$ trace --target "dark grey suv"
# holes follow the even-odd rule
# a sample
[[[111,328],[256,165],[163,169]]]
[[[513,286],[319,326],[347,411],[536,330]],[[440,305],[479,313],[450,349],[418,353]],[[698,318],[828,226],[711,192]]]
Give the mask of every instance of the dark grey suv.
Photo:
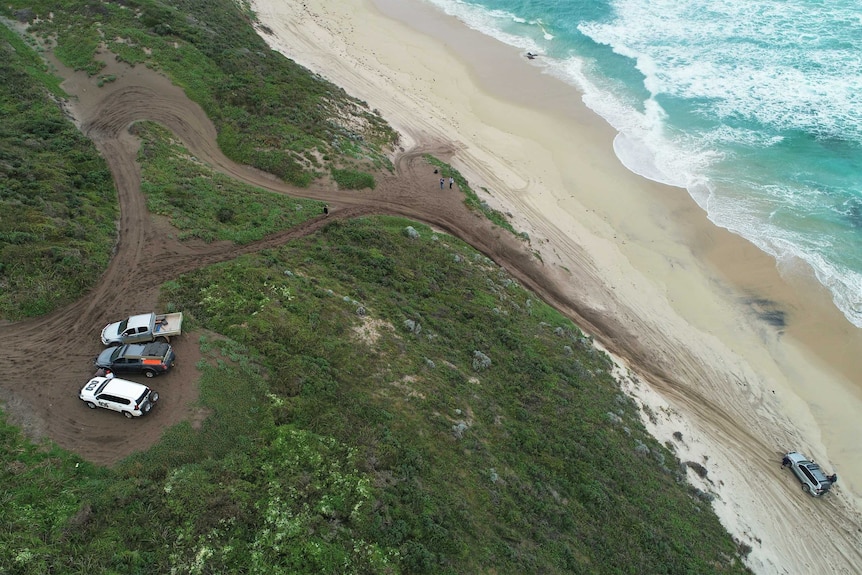
[[[152,377],[167,372],[175,363],[175,353],[169,344],[161,342],[140,344],[128,344],[105,349],[96,359],[94,363],[97,367],[108,370],[117,374],[142,373],[148,377]]]
[[[838,480],[837,474],[827,475],[817,464],[810,460],[800,453],[794,451],[786,453],[782,461],[782,467],[790,467],[802,485],[802,489],[814,496],[819,496],[827,492]]]

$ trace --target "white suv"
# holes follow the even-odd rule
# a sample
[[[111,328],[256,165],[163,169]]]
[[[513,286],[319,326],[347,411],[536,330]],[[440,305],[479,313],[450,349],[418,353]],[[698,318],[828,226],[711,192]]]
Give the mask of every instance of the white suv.
[[[125,417],[130,418],[143,415],[149,412],[154,404],[158,401],[159,395],[147,386],[126,380],[116,378],[111,374],[103,377],[99,376],[93,378],[80,390],[79,397],[92,409],[101,407],[121,412]]]
[[[785,454],[782,463],[782,467],[790,467],[802,485],[802,489],[814,496],[819,496],[827,492],[838,479],[837,474],[827,476],[825,472],[815,463],[809,460],[801,453],[793,451]]]

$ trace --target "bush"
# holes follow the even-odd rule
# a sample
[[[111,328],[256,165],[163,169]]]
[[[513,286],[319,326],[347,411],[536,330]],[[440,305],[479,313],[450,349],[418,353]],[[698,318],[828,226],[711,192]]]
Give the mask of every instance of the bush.
[[[340,189],[353,189],[358,190],[367,188],[374,189],[376,184],[373,176],[367,173],[350,170],[332,169],[332,176]]]

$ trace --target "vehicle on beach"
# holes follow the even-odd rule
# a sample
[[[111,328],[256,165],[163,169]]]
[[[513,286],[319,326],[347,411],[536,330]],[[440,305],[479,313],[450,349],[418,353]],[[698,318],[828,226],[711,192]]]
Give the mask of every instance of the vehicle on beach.
[[[808,459],[803,454],[793,451],[785,454],[782,461],[782,467],[790,467],[793,472],[802,484],[802,490],[814,496],[819,496],[827,492],[838,480],[837,474],[827,475],[816,463]]]
[[[152,377],[166,372],[175,365],[175,353],[169,344],[162,342],[153,342],[144,344],[128,344],[105,349],[94,361],[96,367],[116,373],[142,373],[148,377]]]
[[[180,335],[182,326],[183,316],[182,312],[163,314],[152,313],[133,315],[121,321],[111,323],[105,326],[101,333],[101,340],[103,344],[109,346],[125,344],[158,341],[169,343],[170,337]]]
[[[127,418],[138,417],[144,415],[150,411],[159,398],[158,393],[144,385],[114,377],[110,374],[103,377],[94,377],[79,391],[79,398],[86,403],[91,410],[100,407],[120,412]]]

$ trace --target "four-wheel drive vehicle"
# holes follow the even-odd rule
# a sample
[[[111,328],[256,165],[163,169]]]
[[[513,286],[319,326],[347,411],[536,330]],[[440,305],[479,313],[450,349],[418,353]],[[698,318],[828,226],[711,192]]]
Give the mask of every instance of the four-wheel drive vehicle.
[[[115,373],[144,373],[148,378],[167,372],[175,363],[175,353],[169,344],[161,342],[153,342],[144,344],[129,344],[106,348],[96,359],[94,363],[99,368],[109,370]]]
[[[124,320],[106,325],[101,332],[101,340],[104,345],[113,345],[157,341],[169,342],[171,336],[181,335],[183,316],[182,312],[164,314],[149,313],[130,316]]]
[[[799,452],[793,451],[785,454],[782,463],[782,467],[790,467],[796,476],[802,484],[802,489],[807,492],[816,497],[828,492],[832,485],[837,482],[837,474],[827,476],[823,470],[815,463],[807,458]]]
[[[127,418],[141,416],[149,412],[159,398],[158,393],[144,385],[110,376],[105,377],[94,377],[80,390],[79,397],[92,409],[101,407],[121,412]]]

